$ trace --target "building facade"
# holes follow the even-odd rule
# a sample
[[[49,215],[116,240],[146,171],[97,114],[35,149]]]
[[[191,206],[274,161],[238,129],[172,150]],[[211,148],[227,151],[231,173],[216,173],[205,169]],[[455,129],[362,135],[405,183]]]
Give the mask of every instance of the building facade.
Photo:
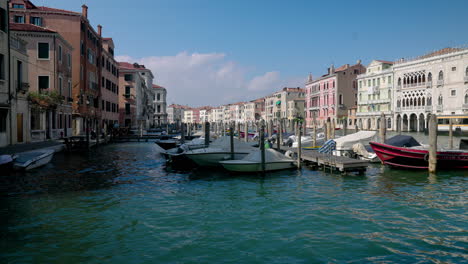
[[[133,129],[145,130],[151,127],[153,123],[154,113],[152,85],[153,76],[150,70],[146,69],[144,65],[140,65],[136,63],[119,62],[119,87],[121,96],[119,98],[119,122],[121,126]]]
[[[179,105],[175,104],[171,104],[167,109],[168,118],[168,122],[171,124],[175,124],[180,125],[182,121],[183,123],[184,117],[184,110],[190,108],[187,106]]]
[[[381,114],[384,113],[386,117],[386,125],[389,130],[393,129],[393,106],[392,102],[393,88],[393,62],[378,60],[373,60],[368,66],[365,73],[362,74],[357,77],[358,87],[358,104],[357,108],[358,126],[360,129],[373,130],[379,130]]]
[[[464,48],[447,48],[422,56],[413,59],[396,61],[393,68],[394,72],[395,91],[393,103],[394,111],[394,119],[396,123],[396,129],[404,131],[424,131],[428,126],[428,118],[431,113],[436,113],[439,118],[466,115],[468,112],[468,49]]]
[[[155,126],[161,126],[167,124],[168,120],[167,105],[166,101],[167,99],[167,92],[166,88],[163,87],[158,85],[153,85],[154,100],[153,101],[155,110],[154,115],[154,122]]]
[[[29,58],[29,72],[28,76],[29,82],[29,93],[31,104],[31,119],[30,123],[31,129],[31,141],[43,141],[49,139],[57,139],[72,136],[72,54],[73,50],[72,46],[55,31],[41,27],[29,24],[22,24],[12,23],[10,27],[10,32],[16,36],[27,42],[26,47]],[[50,102],[45,104],[46,99]]]
[[[114,57],[115,45],[112,38],[103,38],[102,41],[101,71],[101,84],[100,88],[101,108],[101,125],[106,131],[115,125],[114,124],[119,122],[119,70],[118,63]],[[99,36],[102,36],[102,26],[98,25],[98,32]]]
[[[74,48],[72,56],[72,71],[73,115],[73,134],[78,135],[90,130],[99,130],[101,116],[100,107],[100,88],[101,70],[99,58],[101,57],[102,43],[102,39],[91,25],[88,19],[88,7],[83,4],[81,13],[65,10],[41,6],[35,6],[31,1],[21,0],[12,0],[10,3],[10,18],[12,22],[30,24],[32,24],[54,30],[62,36]]]
[[[306,104],[307,112],[306,121],[307,127],[311,127],[314,119],[318,126],[322,128],[328,119],[335,124],[336,127],[340,127],[347,116],[348,109],[357,105],[357,84],[356,79],[358,75],[365,72],[365,68],[359,60],[356,64],[351,66],[347,64],[336,69],[332,66],[328,69],[328,73],[314,80],[310,75],[306,85]]]
[[[9,14],[8,10],[9,8],[6,1],[0,1],[0,147],[5,146],[12,143],[11,132],[11,113],[10,94],[11,94],[9,82],[9,76],[10,74],[8,64],[9,66],[9,59],[10,55],[9,46]]]

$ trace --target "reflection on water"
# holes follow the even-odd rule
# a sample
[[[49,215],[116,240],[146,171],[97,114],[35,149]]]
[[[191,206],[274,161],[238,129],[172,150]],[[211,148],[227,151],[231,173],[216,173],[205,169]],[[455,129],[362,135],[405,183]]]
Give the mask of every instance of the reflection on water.
[[[468,242],[466,205],[468,196],[468,182],[463,171],[443,172],[430,176],[424,171],[392,170],[377,164],[369,168],[364,176],[346,176],[305,169],[271,173],[266,175],[232,175],[222,170],[204,169],[182,172],[168,169],[152,143],[134,143],[105,146],[88,155],[58,154],[47,167],[28,173],[0,177],[0,218],[1,224],[0,263],[101,263],[210,262],[291,262],[418,263],[460,263],[468,261]]]

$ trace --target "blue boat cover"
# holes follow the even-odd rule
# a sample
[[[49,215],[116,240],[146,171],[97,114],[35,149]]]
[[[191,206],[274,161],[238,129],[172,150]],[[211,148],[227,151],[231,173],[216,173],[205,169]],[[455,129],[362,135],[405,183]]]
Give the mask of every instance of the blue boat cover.
[[[336,142],[332,139],[330,139],[326,141],[318,150],[319,153],[330,154],[335,150],[336,146]]]
[[[420,146],[420,143],[413,138],[412,136],[402,135],[397,135],[393,137],[386,140],[385,143],[385,144],[397,147],[409,147]]]

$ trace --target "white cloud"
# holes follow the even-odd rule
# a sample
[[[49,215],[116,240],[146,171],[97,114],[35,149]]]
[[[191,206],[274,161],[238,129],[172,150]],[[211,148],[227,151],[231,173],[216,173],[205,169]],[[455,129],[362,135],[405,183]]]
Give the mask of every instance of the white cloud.
[[[136,62],[145,65],[145,67],[151,70],[155,76],[154,82],[168,89],[168,103],[188,104],[192,106],[213,105],[218,105],[259,98],[288,85],[293,87],[302,86],[303,80],[294,79],[284,80],[280,78],[280,73],[276,71],[266,72],[265,74],[248,79],[246,77],[249,72],[246,67],[243,67],[232,61],[228,61],[225,54],[221,53],[193,53],[181,52],[174,56],[155,56],[140,58],[136,58],[126,55],[116,57],[117,61]]]

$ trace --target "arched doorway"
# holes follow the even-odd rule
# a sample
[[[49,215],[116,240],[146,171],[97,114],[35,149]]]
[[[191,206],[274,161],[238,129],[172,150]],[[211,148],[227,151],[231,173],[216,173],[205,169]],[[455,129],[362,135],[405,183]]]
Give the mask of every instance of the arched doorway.
[[[419,132],[421,132],[425,131],[426,127],[425,126],[425,119],[424,114],[421,113],[419,116]]]
[[[409,123],[410,127],[409,126],[410,131],[417,131],[417,115],[413,113],[413,114],[410,115]]]
[[[402,131],[410,131],[408,130],[409,126],[409,122],[408,117],[405,113],[405,115],[403,115],[403,122]]]

